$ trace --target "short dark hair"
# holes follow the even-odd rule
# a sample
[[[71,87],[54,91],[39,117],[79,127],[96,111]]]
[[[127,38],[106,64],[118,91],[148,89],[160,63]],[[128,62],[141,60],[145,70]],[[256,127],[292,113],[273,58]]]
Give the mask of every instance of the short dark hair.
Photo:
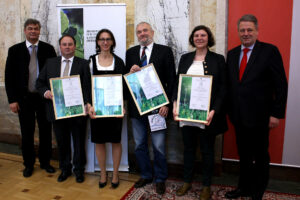
[[[73,41],[75,46],[76,46],[76,41],[74,37],[72,35],[68,34],[66,34],[62,35],[59,39],[59,46],[61,44],[61,40],[65,37],[69,37],[72,38]]]
[[[241,22],[253,22],[255,26],[255,27],[258,31],[258,21],[256,17],[254,15],[250,14],[245,14],[247,15],[243,15],[239,20],[238,19],[237,26],[239,30],[239,26]]]
[[[31,18],[29,18],[25,21],[24,25],[24,29],[26,29],[27,26],[31,24],[38,25],[40,30],[41,26],[41,25],[39,21],[35,19]]]
[[[196,31],[203,30],[208,34],[208,45],[206,46],[211,47],[215,45],[215,40],[213,35],[210,29],[210,28],[207,27],[203,25],[198,25],[200,26],[196,26],[193,30],[189,38],[189,42],[191,46],[195,47],[194,41],[193,40],[194,34]]]
[[[101,51],[100,46],[98,44],[98,40],[101,38],[99,38],[101,34],[105,32],[109,34],[113,43],[112,42],[112,46],[110,48],[110,52],[113,53],[114,51],[115,45],[116,47],[116,43],[113,33],[108,29],[102,29],[97,33],[95,41],[96,45],[96,53],[102,52]]]

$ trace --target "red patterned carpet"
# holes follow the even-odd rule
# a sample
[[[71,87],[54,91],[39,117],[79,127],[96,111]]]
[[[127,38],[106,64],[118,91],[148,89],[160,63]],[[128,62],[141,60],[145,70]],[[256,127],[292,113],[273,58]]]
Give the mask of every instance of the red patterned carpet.
[[[177,197],[175,193],[176,193],[176,189],[180,187],[182,183],[181,181],[173,180],[168,180],[166,183],[166,192],[164,195],[160,195],[156,194],[154,184],[148,184],[143,188],[135,189],[133,186],[120,200],[194,200],[198,199],[201,192],[202,187],[200,183],[193,183],[192,189],[185,195],[181,197]],[[274,192],[266,191],[263,198],[265,200],[300,200],[300,195],[296,195]],[[230,186],[216,185],[211,186],[212,192],[212,200],[226,199],[224,196],[227,191],[234,189],[235,188]],[[252,199],[250,198],[240,198],[237,200],[244,199]]]

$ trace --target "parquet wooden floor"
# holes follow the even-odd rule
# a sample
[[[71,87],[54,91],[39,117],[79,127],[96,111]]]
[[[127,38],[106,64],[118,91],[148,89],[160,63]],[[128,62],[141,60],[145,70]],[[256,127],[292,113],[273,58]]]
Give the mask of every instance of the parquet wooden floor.
[[[49,174],[40,168],[37,160],[33,174],[30,178],[24,178],[22,174],[23,166],[22,161],[22,157],[20,156],[10,154],[0,153],[0,199],[3,200],[97,200],[116,200],[121,198],[130,188],[138,178],[138,176],[127,173],[120,173],[120,186],[116,189],[110,188],[111,173],[109,173],[108,185],[103,189],[99,189],[98,185],[99,179],[99,173],[85,174],[85,181],[82,183],[76,183],[74,174],[65,181],[61,183],[57,182],[57,178],[60,173],[58,169],[58,164],[55,160],[51,163],[57,170],[57,172],[53,174]]]

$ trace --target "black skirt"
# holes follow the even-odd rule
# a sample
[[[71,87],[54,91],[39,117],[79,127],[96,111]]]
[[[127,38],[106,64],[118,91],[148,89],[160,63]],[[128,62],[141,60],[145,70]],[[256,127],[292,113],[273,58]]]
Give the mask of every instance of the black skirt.
[[[90,120],[91,124],[91,142],[101,144],[106,143],[119,143],[121,142],[121,138],[122,126],[123,118],[99,118],[97,119],[92,119]]]

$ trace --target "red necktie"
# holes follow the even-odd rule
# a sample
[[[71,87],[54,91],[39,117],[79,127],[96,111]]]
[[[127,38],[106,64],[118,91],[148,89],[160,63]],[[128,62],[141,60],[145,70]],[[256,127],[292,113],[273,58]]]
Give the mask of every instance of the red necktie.
[[[144,48],[143,46],[143,49],[141,57],[141,65],[142,63],[141,67],[142,67],[146,65],[147,65],[147,57],[145,53],[145,51],[147,47],[146,45]]]
[[[240,64],[239,77],[240,82],[241,80],[246,67],[247,63],[247,54],[250,49],[246,48],[244,48],[243,51],[243,56]]]

